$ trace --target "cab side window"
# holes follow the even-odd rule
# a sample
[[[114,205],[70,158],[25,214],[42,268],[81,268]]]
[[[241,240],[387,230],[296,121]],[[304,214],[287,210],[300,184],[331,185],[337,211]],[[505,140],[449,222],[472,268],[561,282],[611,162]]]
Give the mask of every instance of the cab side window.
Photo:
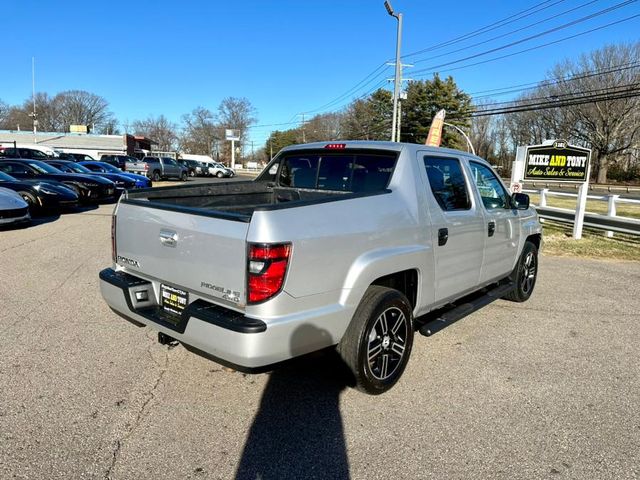
[[[444,211],[467,210],[471,209],[471,203],[460,161],[455,158],[424,156],[424,162],[427,175],[431,189],[439,205]]]
[[[491,168],[476,162],[470,162],[470,166],[474,182],[477,187],[484,205],[487,209],[510,208],[509,195]]]

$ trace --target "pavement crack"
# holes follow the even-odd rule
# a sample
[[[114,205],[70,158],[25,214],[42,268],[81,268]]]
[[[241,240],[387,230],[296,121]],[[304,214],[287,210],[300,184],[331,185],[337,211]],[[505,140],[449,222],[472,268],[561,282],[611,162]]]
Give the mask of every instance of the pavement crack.
[[[140,424],[150,403],[155,399],[157,389],[162,381],[165,374],[168,370],[169,364],[169,354],[168,350],[165,354],[164,366],[154,362],[161,368],[152,386],[146,394],[145,393],[146,398],[138,410],[136,417],[131,425],[129,425],[124,434],[119,438],[115,440],[111,461],[104,475],[104,480],[112,480],[112,474],[119,458],[122,446],[133,434]]]

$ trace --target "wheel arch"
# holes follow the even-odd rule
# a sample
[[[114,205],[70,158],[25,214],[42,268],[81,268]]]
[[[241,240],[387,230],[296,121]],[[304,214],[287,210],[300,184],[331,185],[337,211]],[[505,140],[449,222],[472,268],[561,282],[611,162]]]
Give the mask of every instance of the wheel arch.
[[[421,303],[420,294],[423,283],[432,281],[432,270],[428,267],[427,262],[431,259],[430,248],[423,245],[412,245],[402,247],[386,248],[368,252],[358,257],[353,263],[346,276],[341,303],[346,304],[358,305],[369,286],[374,285],[390,287],[398,290],[408,298],[413,309]]]

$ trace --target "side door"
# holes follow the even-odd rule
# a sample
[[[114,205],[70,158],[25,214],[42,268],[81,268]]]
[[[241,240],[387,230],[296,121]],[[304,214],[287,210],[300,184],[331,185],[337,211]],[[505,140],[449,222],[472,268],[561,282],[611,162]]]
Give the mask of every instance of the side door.
[[[163,165],[164,174],[169,177],[175,177],[179,176],[179,168],[178,164],[169,158],[160,158]]]
[[[511,272],[515,264],[518,251],[519,237],[520,233],[518,211],[511,208],[510,195],[491,167],[477,161],[469,160],[469,167],[473,184],[485,218],[485,253],[481,276],[482,283],[488,283],[502,278]]]
[[[431,221],[431,234],[434,247],[435,271],[435,290],[434,295],[436,304],[443,304],[477,288],[480,277],[483,260],[485,224],[484,216],[471,192],[470,180],[466,175],[462,159],[451,154],[437,155],[431,152],[418,152],[426,174],[427,191],[432,195],[428,205]]]

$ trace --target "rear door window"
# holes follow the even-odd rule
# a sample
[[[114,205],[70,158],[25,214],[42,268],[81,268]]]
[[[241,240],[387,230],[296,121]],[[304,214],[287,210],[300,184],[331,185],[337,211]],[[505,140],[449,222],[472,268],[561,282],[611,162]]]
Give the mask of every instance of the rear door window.
[[[425,156],[424,161],[427,175],[432,192],[442,210],[446,211],[465,210],[469,210],[471,206],[470,198],[462,168],[460,161],[456,158]]]

